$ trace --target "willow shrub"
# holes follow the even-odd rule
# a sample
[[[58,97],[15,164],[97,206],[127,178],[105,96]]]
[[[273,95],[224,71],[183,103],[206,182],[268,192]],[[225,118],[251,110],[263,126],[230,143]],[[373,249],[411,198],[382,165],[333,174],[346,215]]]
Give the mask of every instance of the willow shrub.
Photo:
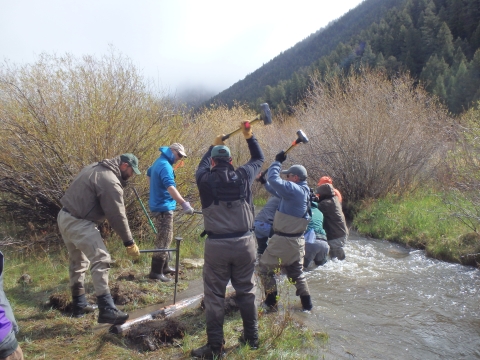
[[[130,60],[113,52],[99,59],[88,56],[77,58],[67,55],[63,57],[42,54],[36,63],[21,66],[5,63],[0,68],[0,135],[3,140],[0,144],[0,199],[1,215],[33,230],[46,229],[54,224],[61,205],[59,201],[73,179],[83,167],[91,163],[128,152],[134,153],[139,159],[139,165],[143,174],[134,178],[132,183],[138,191],[144,204],[148,210],[149,182],[144,173],[159,155],[158,148],[178,141],[185,146],[188,157],[176,171],[176,182],[181,193],[196,208],[200,207],[194,178],[195,170],[201,157],[212,143],[216,135],[229,133],[238,128],[241,121],[254,119],[258,113],[244,106],[208,108],[196,115],[189,116],[163,93],[141,76]],[[136,237],[152,237],[153,233],[133,192],[127,187],[125,197],[130,225],[137,230]],[[176,215],[176,234],[183,236],[201,231],[202,216],[184,216],[179,211]],[[234,165],[241,165],[249,159],[248,150],[242,135],[238,134],[226,141],[232,150]],[[263,125],[257,124],[254,131],[261,132]]]
[[[452,144],[451,150],[445,159],[446,179],[444,183],[447,196],[444,197],[444,202],[451,210],[454,217],[463,223],[479,235],[480,233],[480,143],[479,138],[480,132],[480,102],[461,116],[460,120],[456,125],[458,140]]]
[[[307,168],[311,177],[316,179],[326,174],[332,177],[335,187],[339,188],[347,201],[355,201],[367,198],[378,198],[392,191],[401,191],[411,186],[413,182],[430,177],[444,150],[443,144],[448,132],[450,121],[444,108],[420,87],[414,85],[414,81],[406,75],[391,79],[379,72],[366,72],[344,78],[337,77],[323,83],[313,79],[313,85],[303,104],[296,108],[295,117],[310,138],[309,144],[302,148],[303,154],[302,162]]]
[[[38,228],[45,228],[53,223],[61,206],[59,200],[74,177],[85,165],[131,151],[139,158],[140,168],[144,171],[157,155],[155,151],[160,142],[168,143],[174,139],[180,141],[184,139],[182,135],[182,119],[176,115],[173,103],[147,83],[128,59],[113,52],[99,59],[89,56],[75,58],[69,55],[62,57],[44,54],[33,64],[19,66],[6,63],[0,67],[0,183],[0,205],[8,216],[23,224],[28,222]],[[128,198],[133,200],[133,194],[129,193]]]

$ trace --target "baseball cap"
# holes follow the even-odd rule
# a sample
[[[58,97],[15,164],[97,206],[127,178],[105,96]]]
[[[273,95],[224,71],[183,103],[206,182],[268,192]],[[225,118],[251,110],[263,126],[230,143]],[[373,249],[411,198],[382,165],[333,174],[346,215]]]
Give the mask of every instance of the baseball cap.
[[[281,174],[293,174],[299,176],[300,179],[302,180],[306,180],[307,176],[307,171],[305,167],[301,165],[294,165],[289,168],[289,169],[281,171]]]
[[[212,148],[211,155],[212,158],[219,157],[226,157],[230,158],[231,156],[230,151],[228,147],[224,145],[217,145]]]
[[[179,143],[173,143],[173,144],[169,146],[169,148],[175,150],[183,157],[187,157],[185,150],[183,145]]]
[[[134,154],[130,153],[125,153],[120,156],[122,162],[129,164],[137,175],[141,174],[141,173],[138,168],[138,159]]]

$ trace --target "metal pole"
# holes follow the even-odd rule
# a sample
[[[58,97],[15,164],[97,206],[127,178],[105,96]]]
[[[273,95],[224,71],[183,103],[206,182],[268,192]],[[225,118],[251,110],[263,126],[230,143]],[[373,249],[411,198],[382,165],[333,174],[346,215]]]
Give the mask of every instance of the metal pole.
[[[176,262],[175,269],[176,267],[175,278],[174,295],[173,304],[177,303],[176,302],[176,297],[178,278],[179,268],[180,248],[180,244],[183,239],[184,238],[178,237],[175,238],[176,242]]]
[[[141,250],[139,250],[141,254],[142,253],[157,252],[174,252],[178,250],[174,249],[170,249],[161,248],[157,249]]]
[[[142,201],[135,187],[133,187],[133,190],[139,202],[140,203],[144,213],[146,215],[150,225],[152,228],[155,234],[157,234],[157,231]]]

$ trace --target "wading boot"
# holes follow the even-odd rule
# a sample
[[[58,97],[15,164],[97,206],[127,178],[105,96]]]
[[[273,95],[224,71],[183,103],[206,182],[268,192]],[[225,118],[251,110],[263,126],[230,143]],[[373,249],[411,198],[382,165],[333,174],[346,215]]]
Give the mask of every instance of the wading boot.
[[[169,259],[167,258],[164,264],[163,269],[163,274],[175,274],[176,272],[176,270],[175,269],[170,267],[169,264]]]
[[[258,349],[259,345],[258,333],[257,332],[256,336],[245,338],[244,334],[241,335],[238,340],[243,345],[249,345],[249,347],[253,350],[254,350]]]
[[[307,269],[311,262],[311,260],[304,258],[303,269],[304,271],[307,270]]]
[[[225,356],[225,352],[224,351],[223,346],[214,347],[207,343],[205,346],[195,349],[191,351],[191,356],[196,358],[205,359],[220,359],[224,357]]]
[[[165,264],[166,261],[162,259],[152,257],[151,270],[150,275],[149,273],[149,278],[155,280],[159,280],[163,282],[167,282],[171,281],[171,279],[164,275],[164,269],[163,271]]]
[[[124,323],[128,319],[129,315],[117,309],[112,298],[111,294],[104,294],[106,295],[97,296],[97,301],[99,310],[98,323],[107,323],[115,325],[119,325]]]
[[[339,259],[337,260],[343,260],[346,258],[344,250],[340,247],[341,248],[331,249],[330,250],[330,255],[332,259],[337,258]]]
[[[313,307],[311,300],[311,296],[309,295],[301,295],[300,297],[302,305],[303,310],[306,311],[310,311]]]
[[[277,293],[275,290],[274,292],[268,293],[266,294],[266,298],[262,305],[264,306],[262,307],[268,311],[277,311]]]
[[[79,318],[83,317],[86,313],[90,313],[94,311],[98,308],[98,306],[93,304],[89,304],[86,299],[85,294],[84,294],[76,296],[72,296],[73,314],[71,315],[75,318]]]

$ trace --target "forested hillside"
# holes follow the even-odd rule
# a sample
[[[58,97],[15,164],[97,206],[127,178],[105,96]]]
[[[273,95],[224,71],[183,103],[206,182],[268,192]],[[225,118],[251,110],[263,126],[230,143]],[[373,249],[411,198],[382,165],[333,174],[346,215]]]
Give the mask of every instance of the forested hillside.
[[[342,74],[368,67],[384,69],[391,74],[407,71],[416,79],[422,81],[428,91],[438,96],[453,113],[460,113],[480,98],[480,0],[367,0],[327,27],[294,46],[228,89],[208,101],[231,105],[235,101],[245,101],[252,105],[267,101],[273,109],[288,110],[300,100],[310,85],[310,78],[313,74],[321,79],[337,74]]]

